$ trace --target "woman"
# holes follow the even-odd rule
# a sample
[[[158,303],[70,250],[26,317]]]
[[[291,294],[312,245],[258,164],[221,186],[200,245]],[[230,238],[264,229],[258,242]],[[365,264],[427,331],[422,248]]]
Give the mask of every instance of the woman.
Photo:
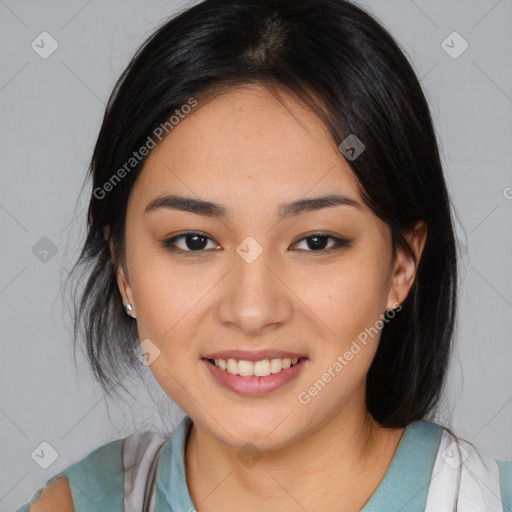
[[[82,328],[91,366],[108,394],[119,386],[127,370],[144,368],[144,361],[165,393],[187,413],[171,437],[146,431],[104,445],[54,477],[20,511],[55,510],[258,511],[270,508],[274,511],[512,511],[512,461],[497,461],[430,420],[440,399],[449,362],[456,316],[457,282],[456,249],[449,200],[428,105],[410,64],[386,30],[362,9],[342,0],[205,0],[168,21],[145,42],[119,80],[109,101],[90,167],[93,181],[87,238],[77,266],[91,265],[77,310],[75,334]]]

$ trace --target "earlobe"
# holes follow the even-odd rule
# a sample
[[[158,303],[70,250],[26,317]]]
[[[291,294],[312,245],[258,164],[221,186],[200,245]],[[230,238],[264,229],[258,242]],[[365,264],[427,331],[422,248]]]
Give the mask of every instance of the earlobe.
[[[135,313],[135,309],[130,286],[127,280],[124,268],[121,266],[117,273],[117,281],[118,287],[122,297],[124,307],[127,314],[132,317],[136,319]]]
[[[417,221],[405,235],[405,237],[415,257],[402,247],[398,248],[395,266],[392,276],[393,285],[390,290],[388,298],[388,303],[393,300],[393,294],[395,297],[395,302],[391,309],[397,308],[397,303],[399,304],[405,300],[415,280],[418,266],[425,246],[428,228],[424,221]]]
[[[123,305],[126,313],[133,318],[136,318],[133,298],[132,297],[131,289],[124,268],[121,264],[117,270],[117,274],[116,276],[118,289],[122,297]],[[109,245],[112,262],[115,268],[116,264],[116,260],[113,241],[110,238],[110,230],[109,226],[105,226],[103,231],[105,239]]]
[[[395,294],[396,296],[394,302],[392,302],[389,306],[389,296],[391,295],[391,291],[388,296],[388,305],[386,309],[386,313],[387,312],[391,311],[399,307],[401,304],[400,298],[398,294],[396,292]]]

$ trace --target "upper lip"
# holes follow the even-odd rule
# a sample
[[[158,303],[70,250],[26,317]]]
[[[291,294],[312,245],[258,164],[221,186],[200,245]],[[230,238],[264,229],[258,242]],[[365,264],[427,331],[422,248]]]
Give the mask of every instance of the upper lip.
[[[225,350],[212,353],[203,356],[204,359],[225,359],[246,360],[255,362],[270,359],[284,359],[288,358],[290,359],[308,357],[304,354],[273,349],[263,349],[256,351],[234,350]]]

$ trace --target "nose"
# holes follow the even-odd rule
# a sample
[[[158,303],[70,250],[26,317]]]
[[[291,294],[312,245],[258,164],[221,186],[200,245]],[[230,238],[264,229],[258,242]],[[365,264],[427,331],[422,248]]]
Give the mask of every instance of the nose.
[[[267,257],[267,252],[263,251],[253,262],[237,255],[234,260],[234,266],[224,282],[221,295],[217,304],[216,311],[218,321],[224,325],[240,331],[246,336],[251,337],[262,336],[265,332],[276,329],[290,320],[293,312],[293,295],[286,283],[286,279],[278,264]]]

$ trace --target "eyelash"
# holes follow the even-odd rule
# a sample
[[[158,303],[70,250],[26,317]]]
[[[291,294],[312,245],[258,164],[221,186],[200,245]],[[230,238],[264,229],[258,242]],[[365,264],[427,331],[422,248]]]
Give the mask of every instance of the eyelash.
[[[195,257],[200,256],[209,251],[205,249],[194,251],[181,249],[173,245],[177,240],[184,238],[188,236],[198,235],[209,240],[213,241],[211,238],[199,232],[186,232],[166,240],[161,243],[169,252],[183,255],[189,257]],[[334,240],[335,244],[328,248],[316,251],[312,250],[306,250],[305,252],[322,255],[350,246],[351,242],[350,240],[338,238],[323,232],[315,232],[297,241],[294,245],[311,238],[325,238]]]

